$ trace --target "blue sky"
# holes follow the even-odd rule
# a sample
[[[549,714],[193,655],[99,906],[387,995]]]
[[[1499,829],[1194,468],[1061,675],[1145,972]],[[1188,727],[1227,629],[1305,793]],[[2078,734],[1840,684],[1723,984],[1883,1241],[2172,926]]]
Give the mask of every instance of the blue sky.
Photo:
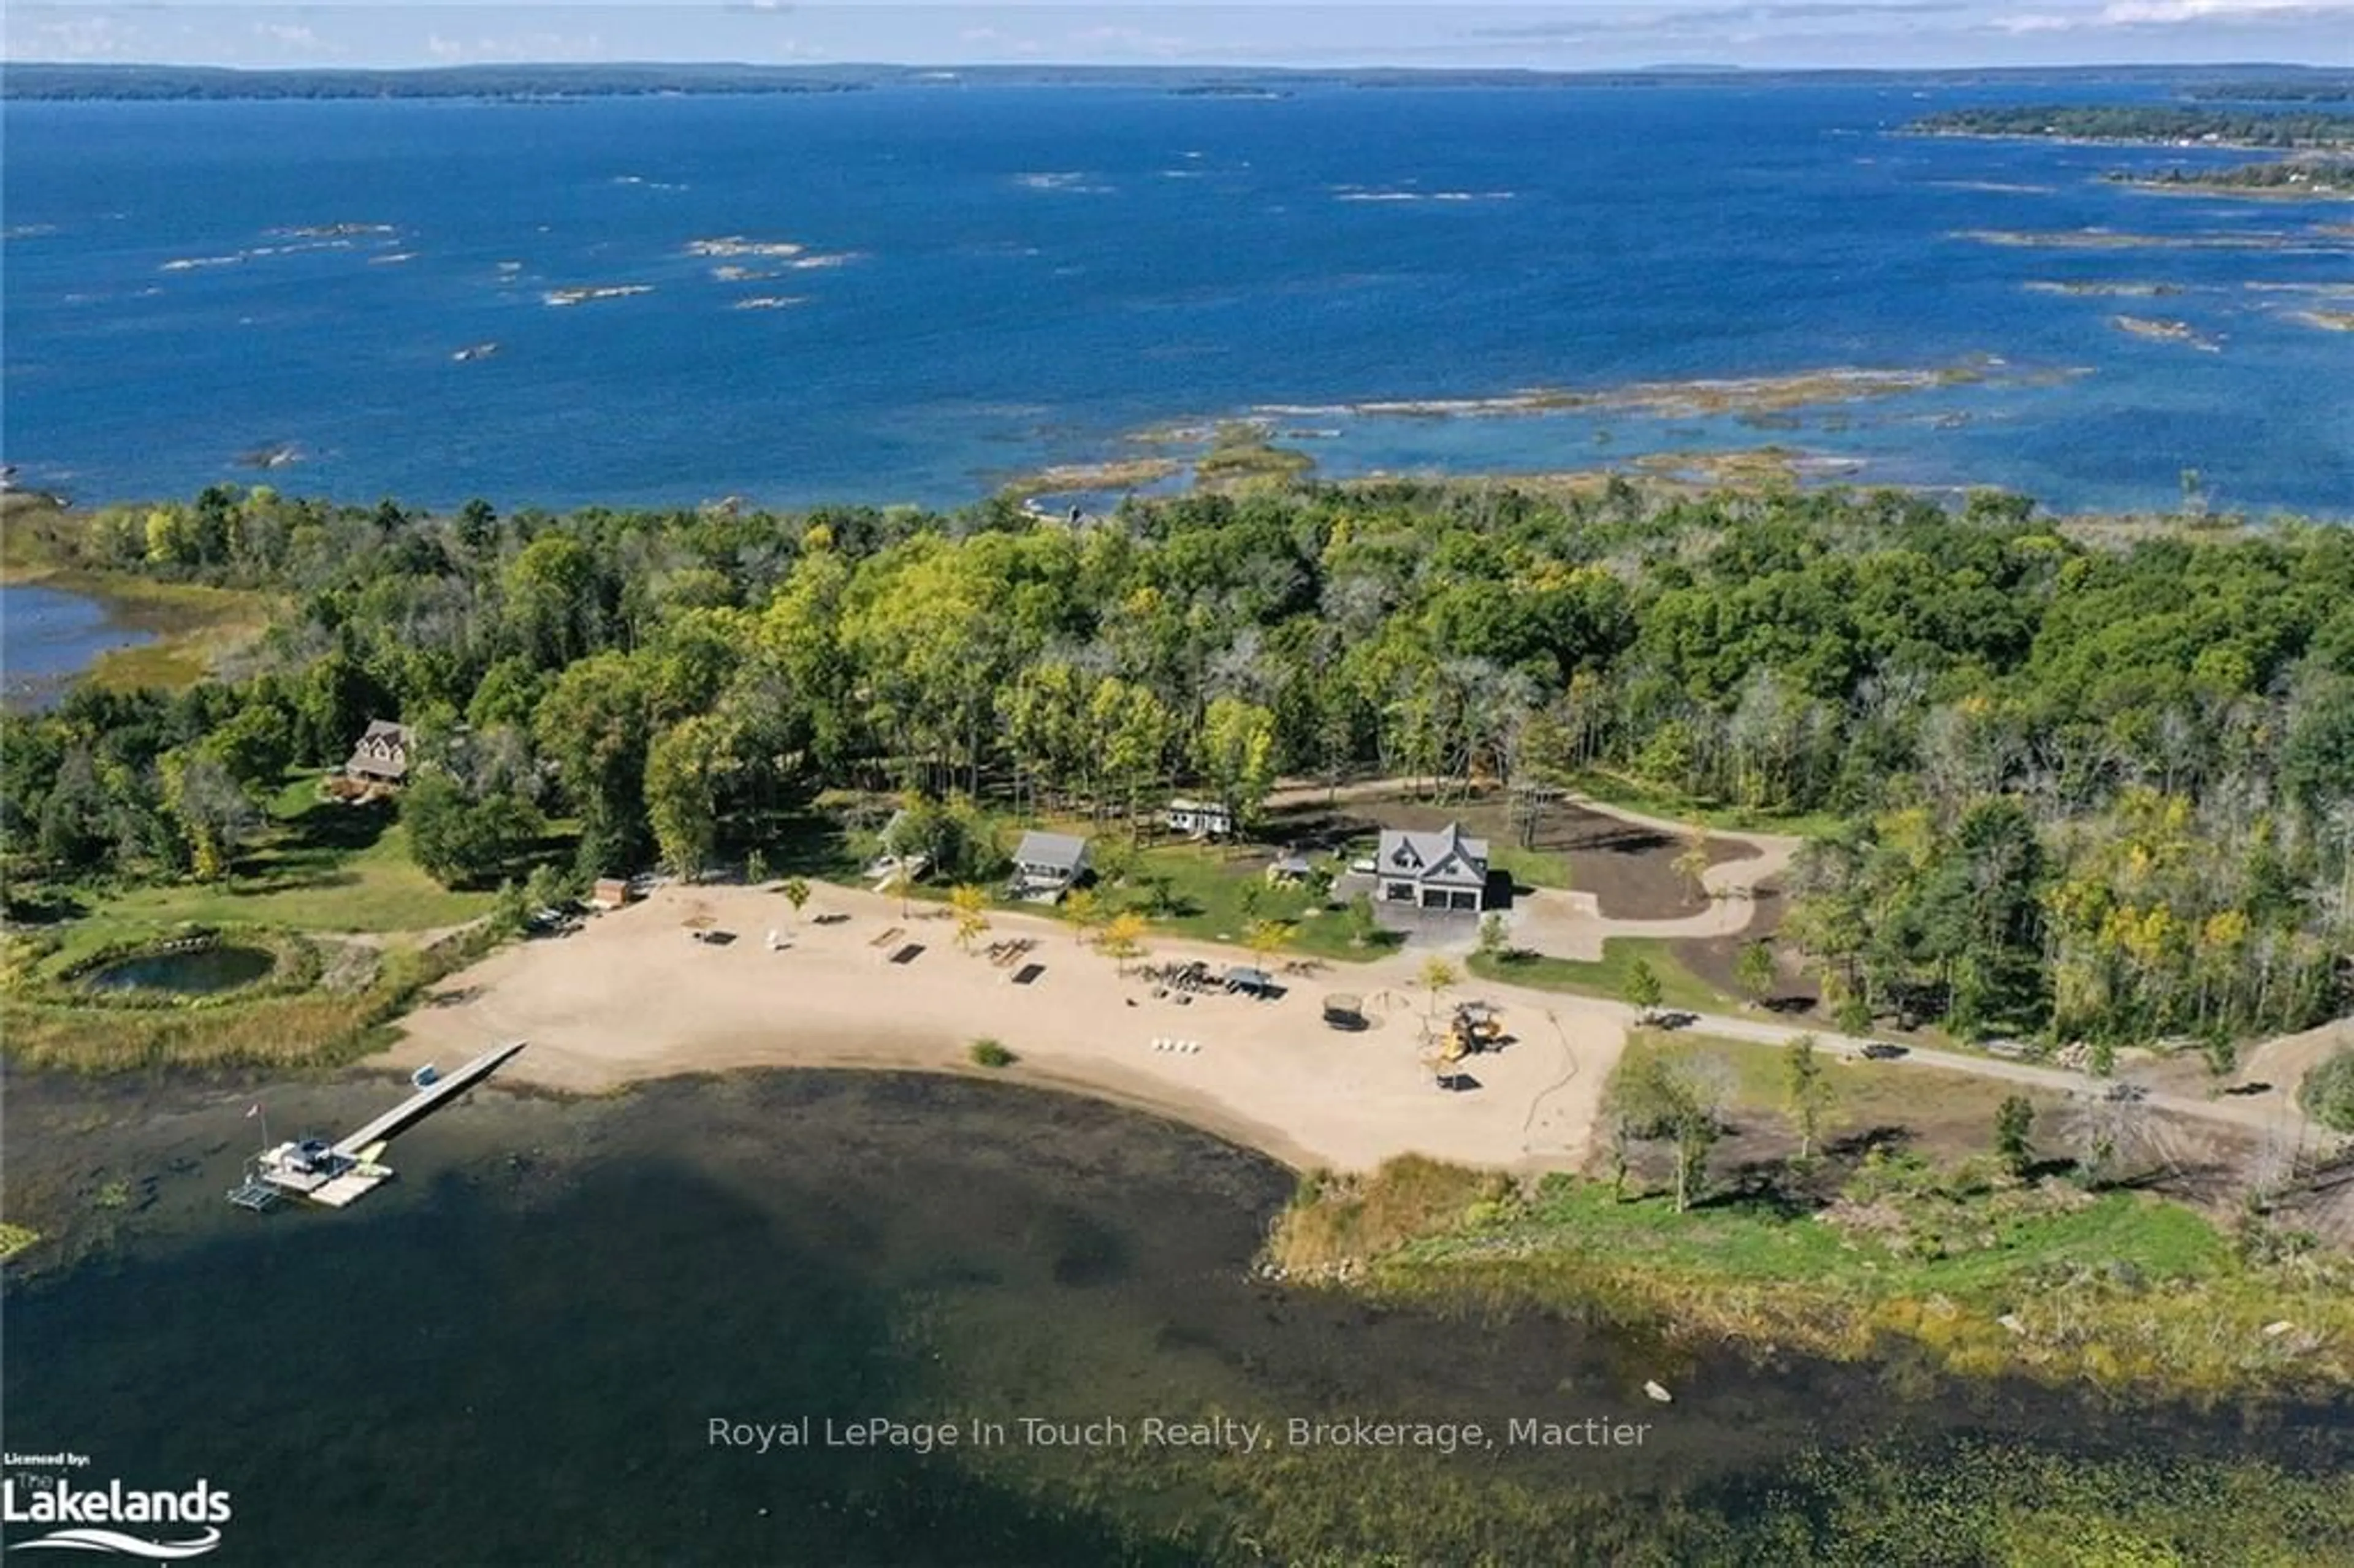
[[[2354,0],[1593,0],[1578,4],[1368,4],[1314,5],[1173,0],[1146,7],[1051,0],[1045,4],[795,5],[783,0],[631,0],[631,4],[514,3],[492,5],[340,0],[271,7],[174,0],[13,0],[0,17],[0,58],[271,66],[410,66],[482,62],[614,60],[878,61],[927,65],[1002,63],[1363,65],[1608,69],[1671,63],[1796,66],[1934,66],[2266,60],[2354,66]]]

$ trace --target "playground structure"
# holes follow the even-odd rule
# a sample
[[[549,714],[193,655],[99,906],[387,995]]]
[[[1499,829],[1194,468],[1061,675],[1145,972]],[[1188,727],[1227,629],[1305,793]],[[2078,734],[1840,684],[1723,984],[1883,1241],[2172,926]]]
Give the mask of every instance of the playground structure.
[[[1456,1006],[1443,1028],[1425,1028],[1423,1060],[1442,1087],[1462,1087],[1462,1077],[1454,1068],[1470,1055],[1500,1049],[1511,1040],[1502,1028],[1500,1010],[1484,1001],[1468,1001]]]

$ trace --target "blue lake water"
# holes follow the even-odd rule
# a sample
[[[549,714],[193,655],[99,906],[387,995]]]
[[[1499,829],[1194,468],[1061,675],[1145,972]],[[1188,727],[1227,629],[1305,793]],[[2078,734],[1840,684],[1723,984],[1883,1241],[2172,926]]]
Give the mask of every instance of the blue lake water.
[[[12,706],[35,705],[59,689],[67,679],[86,668],[103,652],[148,641],[148,634],[113,621],[101,605],[84,596],[37,585],[0,585],[0,698]]]
[[[2172,504],[2191,468],[2216,505],[2354,514],[2354,337],[2299,319],[2354,306],[2354,206],[2158,196],[2103,183],[2105,171],[2243,155],[1901,137],[1893,129],[1938,108],[2056,92],[1882,83],[1522,90],[1312,88],[1278,101],[1181,96],[1139,88],[897,88],[836,95],[562,102],[8,103],[5,455],[35,483],[94,502],[246,479],[346,498],[522,503],[958,500],[1039,465],[1144,454],[1133,433],[1272,407],[1325,471],[1585,469],[1645,453],[1782,444],[1869,482],[2010,484],[2068,508]],[[1749,420],[1608,409],[1544,416],[1369,417],[1340,406],[1859,367],[1924,369],[1997,358],[1997,379]],[[730,237],[806,247],[796,254],[693,254],[693,241]],[[2184,323],[2199,344],[2131,334],[2117,315]],[[2049,284],[2162,284],[2162,296],[2068,293]],[[2074,248],[1990,243],[1985,232],[2078,235]],[[552,291],[596,286],[648,291],[556,306]],[[2158,89],[2097,88],[2065,98],[2157,97]],[[239,461],[269,451],[290,461],[265,474]]]

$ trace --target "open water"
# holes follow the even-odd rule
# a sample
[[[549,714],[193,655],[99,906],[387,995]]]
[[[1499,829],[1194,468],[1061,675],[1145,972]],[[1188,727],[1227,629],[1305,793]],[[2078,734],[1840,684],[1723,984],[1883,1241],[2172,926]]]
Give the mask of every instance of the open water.
[[[403,1564],[1072,1563],[1363,1560],[1602,1562],[1670,1506],[1738,1521],[1802,1450],[1916,1448],[1934,1472],[1975,1442],[2140,1458],[2264,1456],[2308,1474],[2354,1460],[2343,1412],[2116,1411],[1998,1383],[1963,1388],[1881,1364],[1833,1367],[1789,1355],[1763,1369],[1534,1312],[1423,1310],[1253,1277],[1251,1257],[1293,1185],[1287,1171],[1201,1134],[1090,1101],[1011,1086],[874,1074],[768,1073],[656,1083],[617,1097],[567,1104],[483,1089],[400,1138],[389,1157],[403,1177],[348,1211],[238,1212],[221,1195],[260,1139],[340,1133],[407,1090],[396,1078],[208,1086],[176,1079],[84,1085],[19,1075],[9,1089],[10,1217],[72,1215],[36,1279],[12,1278],[5,1303],[7,1449],[86,1456],[88,1485],[228,1490],[234,1510],[213,1563],[284,1564],[334,1558]],[[1482,1426],[1492,1441],[1442,1452],[1358,1444],[1354,1421]],[[1513,1419],[1645,1426],[1640,1442],[1568,1450],[1511,1443]],[[1264,1446],[1162,1446],[1153,1442],[1151,1420],[1192,1430],[1225,1420],[1262,1425]],[[777,1447],[713,1437],[712,1425],[807,1423],[812,1442]],[[826,1441],[827,1424],[899,1423],[869,1445]],[[1646,1378],[1672,1386],[1672,1405],[1645,1397]],[[1288,1441],[1293,1419],[1318,1424],[1308,1445]]]
[[[732,494],[775,505],[832,500],[959,502],[1044,465],[1150,454],[1132,435],[1260,411],[1327,471],[1583,470],[1646,454],[1781,445],[1827,476],[1935,485],[2001,483],[2067,508],[2174,504],[2191,469],[2211,505],[2354,514],[2354,337],[2303,319],[2354,307],[2354,206],[2153,195],[2103,182],[2106,171],[2245,156],[1893,135],[1919,114],[1973,101],[2160,97],[2158,88],[1978,88],[1873,81],[1475,90],[1315,86],[1280,99],[1179,96],[1151,88],[901,87],[832,95],[538,102],[7,103],[5,455],[34,483],[98,502],[252,480],[359,501],[685,503]],[[1860,368],[1903,371],[1991,366],[1994,380],[1746,418],[1612,410],[1537,417],[1363,415],[1352,405]],[[2123,330],[2116,317],[2180,325],[2171,338]],[[643,291],[552,304],[579,288]]]

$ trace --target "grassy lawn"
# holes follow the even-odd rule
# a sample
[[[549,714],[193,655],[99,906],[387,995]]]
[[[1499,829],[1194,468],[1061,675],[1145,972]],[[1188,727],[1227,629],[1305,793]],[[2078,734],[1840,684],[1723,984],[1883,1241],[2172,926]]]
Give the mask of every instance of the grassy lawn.
[[[1277,920],[1294,927],[1294,936],[1283,950],[1344,961],[1367,960],[1391,949],[1388,942],[1360,948],[1352,944],[1346,910],[1327,908],[1302,888],[1269,886],[1265,880],[1263,852],[1178,842],[1147,848],[1138,853],[1123,885],[1106,891],[1108,901],[1118,906],[1143,908],[1150,878],[1166,878],[1172,912],[1152,916],[1154,929],[1182,938],[1235,944],[1244,943],[1254,921]]]
[[[1831,1131],[1907,1125],[1926,1119],[1990,1129],[1999,1107],[2009,1096],[2023,1093],[2041,1109],[2060,1103],[2061,1097],[1976,1074],[1909,1063],[1882,1064],[1824,1055],[1824,1071],[1835,1097],[1822,1124]],[[1670,1060],[1711,1055],[1729,1065],[1735,1075],[1735,1110],[1780,1114],[1786,1106],[1783,1046],[1704,1034],[1655,1032],[1648,1035]]]
[[[212,884],[184,883],[140,887],[93,898],[94,913],[68,927],[59,962],[104,944],[183,923],[269,925],[312,931],[404,932],[458,926],[488,911],[495,895],[487,892],[445,890],[413,864],[391,805],[349,806],[316,799],[314,774],[291,777],[269,807],[270,823],[257,846],[239,857],[229,878]]]
[[[1122,836],[1100,832],[1084,820],[1047,822],[1046,829],[1089,837],[1099,879],[1093,885],[1099,913],[1141,912],[1156,935],[1242,946],[1256,921],[1279,921],[1294,927],[1294,935],[1279,951],[1342,961],[1366,961],[1394,949],[1396,939],[1385,932],[1366,947],[1353,945],[1345,909],[1327,909],[1303,888],[1269,886],[1265,879],[1266,853],[1259,849],[1185,842],[1142,843],[1131,849]],[[864,885],[862,868],[879,850],[879,835],[873,832],[844,832],[835,828],[831,842],[814,832],[798,857],[803,874],[821,875]],[[1069,906],[1036,904],[1007,898],[1002,877],[985,885],[992,908],[1067,919]],[[946,883],[925,881],[907,891],[910,903],[945,903],[951,889]],[[772,848],[769,860],[775,874],[785,874],[788,860]],[[1019,832],[1009,822],[1000,826],[1000,840],[1010,848]]]
[[[1615,773],[1588,769],[1570,780],[1573,788],[1596,800],[1649,815],[1732,832],[1752,831],[1805,837],[1832,832],[1840,820],[1829,812],[1778,813],[1711,800],[1698,800]]]
[[[880,829],[854,830],[847,828],[838,809],[822,800],[808,810],[780,813],[769,822],[758,846],[771,879],[798,876],[851,885],[866,885],[862,870],[879,854]]]
[[[1469,963],[1474,976],[1503,983],[1624,1001],[1628,969],[1638,957],[1648,959],[1661,986],[1661,1003],[1666,1009],[1716,1012],[1740,1005],[1737,1000],[1720,992],[1683,965],[1675,955],[1672,943],[1659,938],[1606,938],[1602,959],[1591,961],[1538,955],[1502,957],[1474,953]]]
[[[1502,807],[1490,802],[1468,802],[1442,812],[1403,794],[1393,800],[1361,801],[1353,803],[1361,809],[1393,808],[1389,814],[1413,827],[1430,818],[1459,821],[1469,836],[1488,836],[1491,866],[1509,873],[1518,886],[1565,890],[1576,885],[1569,854],[1564,850],[1524,849],[1508,840]],[[1338,853],[1341,863],[1374,857],[1378,845],[1377,833],[1363,833],[1350,840]]]
[[[292,1064],[344,1059],[365,1049],[379,1025],[408,1005],[421,986],[484,948],[482,928],[428,951],[420,934],[464,925],[492,907],[494,893],[445,891],[411,863],[391,805],[349,806],[316,799],[314,774],[291,775],[269,807],[270,826],[223,882],[83,891],[91,912],[46,929],[59,944],[38,959],[39,972],[54,975],[105,946],[152,939],[185,924],[260,927],[299,931],[399,934],[336,982],[185,1007],[96,1006],[70,995],[48,994],[11,1004],[5,1028],[10,1058],[21,1064],[104,1072],[172,1064]],[[562,856],[578,827],[558,823],[535,850],[538,856]]]
[[[1566,890],[1575,885],[1567,853],[1537,850],[1525,850],[1511,844],[1500,844],[1490,840],[1490,864],[1510,874],[1519,887]]]

